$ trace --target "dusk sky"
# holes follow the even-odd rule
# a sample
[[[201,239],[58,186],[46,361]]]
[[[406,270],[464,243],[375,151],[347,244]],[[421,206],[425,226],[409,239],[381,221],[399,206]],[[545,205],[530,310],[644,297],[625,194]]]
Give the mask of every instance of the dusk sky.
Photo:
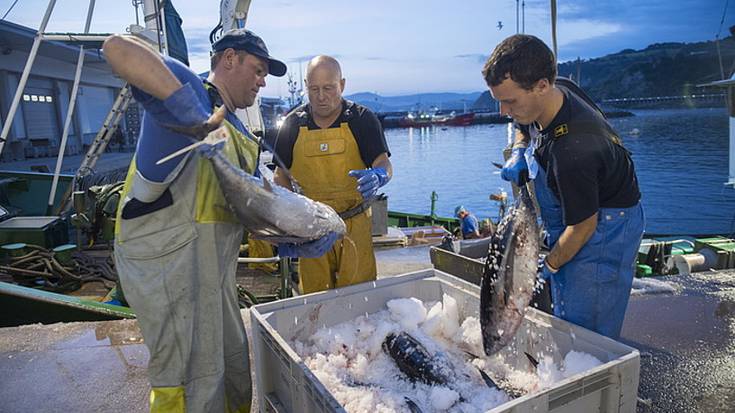
[[[296,79],[310,57],[319,54],[330,54],[340,61],[347,81],[345,93],[374,92],[387,96],[429,92],[469,92],[486,90],[480,72],[485,59],[500,40],[516,32],[516,0],[462,0],[453,2],[429,0],[383,0],[357,1],[345,0],[275,1],[253,0],[247,26],[264,38],[272,55],[285,61]],[[560,0],[558,4],[558,36],[560,61],[598,57],[628,48],[641,49],[653,43],[714,40],[719,31],[726,0],[616,0],[612,1]],[[208,69],[209,33],[218,20],[219,1],[209,0],[173,1],[184,21],[183,28],[188,42],[192,67],[200,72]],[[93,32],[123,32],[127,26],[135,22],[135,13],[130,0],[97,0],[92,28]],[[82,32],[88,1],[58,0],[48,30]],[[525,32],[540,37],[551,45],[550,12],[549,1],[525,0]],[[36,29],[40,22],[48,1],[38,0],[20,0],[5,19]],[[284,96],[288,94],[285,78],[268,77],[263,96]],[[735,24],[733,5],[728,6],[720,37],[729,36],[728,26]],[[15,0],[0,0],[0,13],[4,14]]]

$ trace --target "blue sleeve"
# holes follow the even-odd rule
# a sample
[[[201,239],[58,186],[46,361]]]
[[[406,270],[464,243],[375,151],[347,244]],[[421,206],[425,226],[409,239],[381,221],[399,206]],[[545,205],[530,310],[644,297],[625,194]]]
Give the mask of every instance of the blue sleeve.
[[[472,233],[479,230],[479,223],[477,219],[474,215],[468,215],[462,222],[462,229],[463,233]]]
[[[171,131],[163,127],[162,124],[176,124],[177,122],[172,114],[168,111],[160,100],[134,87],[132,91],[135,98],[145,110],[141,127],[141,131],[136,152],[136,166],[139,172],[147,179],[154,182],[164,182],[169,176],[184,159],[186,155],[182,155],[160,165],[154,164],[160,159],[178,150],[191,144],[192,140],[188,137]],[[201,103],[209,108],[211,104],[206,90],[201,79],[187,67],[178,61],[168,57],[164,57],[165,63],[182,84],[190,83],[194,89]]]
[[[207,92],[203,85],[202,79],[189,68],[179,61],[164,55],[164,62],[178,80],[184,85],[190,83],[194,89],[198,98],[209,107],[209,97]],[[141,104],[147,113],[159,122],[165,124],[177,124],[178,122],[170,112],[165,107],[162,101],[135,87],[131,87],[132,93],[135,100]]]

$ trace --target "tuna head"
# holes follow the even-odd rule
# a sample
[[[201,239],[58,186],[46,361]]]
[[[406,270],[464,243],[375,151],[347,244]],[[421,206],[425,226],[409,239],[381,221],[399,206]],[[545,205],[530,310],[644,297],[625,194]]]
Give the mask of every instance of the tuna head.
[[[539,232],[536,214],[527,189],[523,187],[517,203],[502,220],[491,240],[490,247],[481,281],[480,304],[480,320],[484,350],[487,355],[491,355],[508,345],[515,335],[523,320],[526,308],[530,303],[536,283],[539,251]]]
[[[449,379],[447,375],[449,369],[441,364],[435,357],[431,356],[424,346],[411,336],[404,332],[397,334],[392,333],[388,335],[382,345],[383,350],[394,360],[400,371],[408,377],[413,383],[417,380],[432,385],[444,385],[448,383]]]
[[[274,243],[288,242],[293,243],[302,243],[318,239],[332,231],[341,237],[346,233],[346,226],[335,210],[327,205],[308,198],[271,183],[264,178],[255,177],[236,167],[218,151],[208,156],[212,165],[229,208],[253,238],[265,240]]]

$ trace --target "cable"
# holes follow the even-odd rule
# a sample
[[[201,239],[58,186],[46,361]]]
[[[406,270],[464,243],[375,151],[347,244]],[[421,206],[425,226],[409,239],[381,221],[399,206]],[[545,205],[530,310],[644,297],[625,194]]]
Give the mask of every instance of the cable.
[[[728,6],[729,0],[726,0],[725,5],[722,16],[719,29],[717,34],[716,37],[717,39],[720,36],[726,15],[726,13]]]
[[[6,12],[0,20],[5,20],[5,19],[10,12],[11,12],[14,7],[18,2],[20,0],[15,0],[13,3]]]
[[[720,49],[720,36],[724,22],[729,1],[730,0],[726,0],[724,9],[717,35],[716,36],[716,43],[718,58],[720,69],[721,75],[721,79],[725,79],[724,66],[723,68],[722,55]]]

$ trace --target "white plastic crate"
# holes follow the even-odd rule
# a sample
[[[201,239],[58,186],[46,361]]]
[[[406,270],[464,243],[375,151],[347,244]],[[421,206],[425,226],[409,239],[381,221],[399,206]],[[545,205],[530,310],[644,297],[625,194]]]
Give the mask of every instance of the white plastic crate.
[[[457,300],[461,320],[469,316],[479,317],[479,287],[440,271],[429,269],[344,288],[254,306],[250,309],[253,331],[257,389],[261,411],[301,413],[322,412],[346,412],[324,386],[305,365],[288,343],[296,339],[304,341],[322,327],[336,325],[366,313],[374,313],[385,309],[387,301],[398,298],[415,297],[423,301],[439,301],[445,293]],[[555,355],[557,363],[571,350],[588,353],[602,361],[602,365],[563,380],[544,390],[517,398],[493,409],[489,413],[511,412],[515,413],[570,412],[635,412],[639,377],[639,352],[633,348],[531,308],[510,348],[535,354],[553,344],[559,350]],[[528,363],[518,357],[518,362]]]

